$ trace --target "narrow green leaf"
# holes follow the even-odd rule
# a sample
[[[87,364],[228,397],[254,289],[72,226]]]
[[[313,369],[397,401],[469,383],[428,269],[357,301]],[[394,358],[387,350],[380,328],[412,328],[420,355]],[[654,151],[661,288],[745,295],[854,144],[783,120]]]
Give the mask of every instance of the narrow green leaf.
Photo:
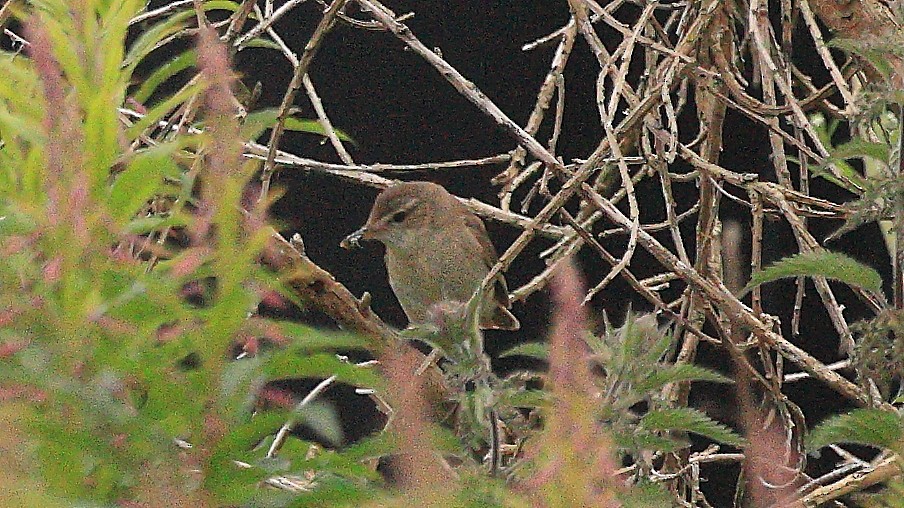
[[[520,390],[516,391],[512,390],[497,395],[502,403],[509,406],[531,408],[548,406],[551,398],[550,394],[546,391],[540,390]]]
[[[368,342],[359,335],[340,332],[331,332],[294,322],[262,319],[262,321],[278,328],[280,332],[286,335],[291,342],[290,350],[302,352],[329,350],[336,350],[363,349]]]
[[[160,120],[171,111],[194,95],[201,92],[204,88],[200,82],[193,85],[185,87],[177,93],[167,98],[152,108],[138,121],[126,130],[126,138],[132,141],[146,129]]]
[[[247,114],[241,127],[240,133],[241,139],[252,140],[257,139],[265,130],[270,129],[278,117],[278,110],[274,108],[260,110],[251,112]]]
[[[844,177],[857,186],[864,187],[865,181],[863,177],[852,165],[842,158],[831,156],[824,160],[822,164],[809,164],[808,169],[813,175],[818,176],[854,194],[859,194],[862,192],[853,185],[841,180],[834,175],[830,168],[834,167],[838,174]]]
[[[239,2],[224,0],[212,0],[204,3],[203,7],[205,11],[220,10],[227,10],[233,12],[237,11],[240,6]],[[253,13],[248,17],[252,19],[257,19]]]
[[[528,342],[519,344],[503,352],[498,356],[501,358],[520,356],[524,356],[541,360],[548,360],[549,348],[547,343],[541,342]]]
[[[351,459],[344,454],[331,450],[323,450],[312,458],[304,459],[305,455],[310,454],[310,446],[305,446],[303,452],[294,454],[302,459],[293,461],[293,466],[315,471],[328,471],[332,474],[349,478],[364,479],[376,481],[380,479],[380,475],[373,467],[359,461]],[[281,457],[289,456],[285,445],[280,452]]]
[[[286,119],[284,126],[286,130],[316,134],[326,136],[327,134],[318,120],[300,119],[292,117]],[[340,140],[354,142],[354,141],[348,134],[341,130],[334,127],[337,136]]]
[[[152,231],[160,230],[167,227],[179,227],[187,225],[192,218],[186,214],[179,214],[177,215],[138,217],[131,220],[124,226],[124,231],[131,234],[146,234]]]
[[[264,132],[274,126],[278,118],[279,114],[278,109],[273,108],[269,108],[252,112],[247,115],[241,130],[241,135],[243,139],[256,139]],[[284,128],[289,131],[304,132],[326,136],[326,132],[317,120],[303,119],[289,117],[285,119]],[[354,142],[350,136],[341,130],[333,128],[340,140]]]
[[[172,15],[161,22],[146,30],[142,31],[138,38],[134,41],[125,57],[122,65],[125,68],[134,67],[144,58],[150,53],[164,40],[171,35],[176,33],[184,28],[183,22],[194,15],[194,12],[190,10],[185,10]]]
[[[195,65],[197,57],[195,50],[191,50],[182,53],[166,63],[155,69],[152,74],[145,78],[138,90],[133,94],[133,98],[139,103],[143,103],[148,100],[157,88],[162,84],[180,72]]]
[[[243,47],[248,48],[261,48],[278,50],[282,50],[281,46],[272,40],[260,37],[256,37],[243,44]]]
[[[327,354],[319,354],[303,357],[284,351],[278,351],[269,356],[262,370],[268,379],[313,378],[326,378],[336,374],[337,381],[355,386],[371,388],[381,385],[379,376],[371,369],[359,367],[339,359],[335,355]]]
[[[753,288],[779,279],[803,276],[814,277],[822,277],[842,282],[851,286],[865,289],[877,294],[881,294],[882,282],[881,276],[873,269],[841,253],[826,251],[814,251],[789,257],[777,262],[763,270],[753,274],[750,281],[740,293],[745,294]]]

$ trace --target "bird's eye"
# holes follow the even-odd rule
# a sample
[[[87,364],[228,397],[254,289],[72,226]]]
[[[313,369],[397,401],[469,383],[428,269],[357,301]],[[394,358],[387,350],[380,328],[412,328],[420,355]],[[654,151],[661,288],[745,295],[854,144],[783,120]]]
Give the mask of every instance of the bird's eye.
[[[391,217],[391,221],[397,223],[403,222],[406,218],[407,216],[407,212],[405,211],[399,211],[394,213]]]

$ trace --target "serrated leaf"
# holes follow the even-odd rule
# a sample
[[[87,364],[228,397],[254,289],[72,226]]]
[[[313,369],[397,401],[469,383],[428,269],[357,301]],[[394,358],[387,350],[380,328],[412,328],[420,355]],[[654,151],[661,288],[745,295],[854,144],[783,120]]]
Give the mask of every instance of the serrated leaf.
[[[806,448],[811,452],[833,443],[848,443],[887,448],[899,443],[904,436],[904,423],[899,415],[893,412],[874,409],[856,409],[847,414],[833,417],[816,427],[808,436]]]
[[[617,446],[625,450],[653,450],[666,453],[688,446],[688,442],[674,438],[673,436],[656,434],[655,432],[642,429],[634,429],[630,431],[613,432],[613,439]]]
[[[681,364],[679,365],[661,365],[640,381],[635,384],[635,391],[642,393],[647,393],[660,388],[667,384],[671,383],[701,381],[717,383],[731,383],[734,381],[719,373],[697,365],[689,364]]]
[[[890,155],[890,148],[887,143],[871,142],[858,138],[856,138],[836,146],[832,151],[831,156],[844,159],[868,157],[880,161],[889,161]]]
[[[845,283],[853,287],[863,288],[876,294],[881,294],[882,280],[878,272],[872,268],[841,253],[826,251],[813,251],[785,258],[762,270],[753,274],[750,281],[741,292],[742,295],[760,285],[780,279],[804,276],[813,277],[823,277]]]
[[[712,419],[704,413],[692,408],[672,408],[668,409],[652,410],[642,417],[640,423],[642,427],[652,430],[665,431],[683,431],[690,432],[727,444],[738,446],[743,445],[743,439],[726,426]]]

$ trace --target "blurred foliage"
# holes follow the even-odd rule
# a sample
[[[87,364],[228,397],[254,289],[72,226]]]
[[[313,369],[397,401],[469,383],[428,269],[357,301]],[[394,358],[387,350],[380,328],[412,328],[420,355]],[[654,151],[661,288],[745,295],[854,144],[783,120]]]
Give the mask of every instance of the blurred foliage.
[[[14,53],[0,54],[5,72],[0,77],[0,335],[0,369],[5,447],[25,459],[4,466],[5,485],[35,486],[1,494],[3,506],[67,506],[77,501],[111,504],[132,499],[151,506],[242,504],[286,497],[278,491],[256,487],[264,479],[291,472],[326,469],[336,478],[374,478],[373,470],[362,470],[354,448],[340,456],[327,451],[311,458],[309,445],[285,447],[277,460],[266,456],[268,441],[288,418],[307,423],[326,439],[342,440],[333,408],[317,403],[294,410],[291,400],[261,397],[267,381],[289,377],[329,377],[356,386],[380,386],[374,372],[351,365],[330,351],[360,348],[362,340],[256,316],[258,304],[288,292],[257,262],[273,230],[244,216],[241,207],[257,165],[237,158],[243,137],[216,138],[197,129],[179,133],[157,125],[178,108],[204,102],[200,117],[219,124],[217,133],[239,133],[235,118],[217,113],[232,104],[217,104],[216,86],[230,76],[219,75],[211,61],[227,64],[223,48],[199,47],[176,57],[139,86],[131,86],[137,66],[195,15],[191,9],[176,11],[167,19],[145,27],[126,48],[130,20],[146,6],[138,0],[69,2],[48,0],[29,4],[19,12],[30,45],[27,58]],[[192,68],[199,50],[206,59],[203,72],[175,94],[146,105],[144,117],[125,116],[115,106],[152,97],[156,87],[179,70]],[[237,362],[229,358],[243,348],[252,355]],[[233,144],[233,151],[218,150],[218,143]],[[261,206],[249,212],[264,215]]]
[[[324,402],[300,403],[267,387],[270,381],[289,378],[322,378],[392,394],[394,389],[376,370],[350,363],[335,352],[365,347],[361,339],[258,315],[261,302],[300,303],[259,261],[273,232],[264,219],[268,200],[257,200],[252,179],[259,167],[241,158],[240,147],[273,126],[277,115],[269,109],[236,116],[227,51],[202,29],[199,44],[137,77],[136,72],[159,48],[184,35],[195,14],[190,5],[130,32],[130,21],[146,7],[141,0],[44,0],[23,3],[17,13],[30,43],[27,55],[0,53],[5,73],[0,74],[0,417],[2,423],[0,479],[11,487],[0,494],[2,506],[140,505],[145,506],[407,506],[411,497],[387,487],[375,467],[378,459],[406,449],[389,431],[334,450],[292,437],[271,454],[279,428],[289,422],[308,425],[325,443],[342,443],[338,415]],[[590,365],[548,358],[558,377],[520,371],[499,379],[492,374],[475,327],[469,340],[432,342],[445,347],[447,380],[454,388],[455,422],[445,428],[423,422],[418,430],[437,436],[428,453],[457,465],[456,479],[420,496],[452,506],[530,506],[538,499],[562,507],[584,490],[596,499],[620,499],[625,506],[662,506],[668,496],[637,467],[628,479],[589,464],[610,466],[687,446],[681,436],[689,432],[720,443],[743,446],[741,437],[699,411],[670,407],[660,394],[670,382],[727,382],[723,376],[693,365],[670,365],[674,339],[649,316],[630,316],[619,329],[609,324],[599,337],[582,328],[578,350],[590,355]],[[507,445],[495,478],[485,472],[493,447]],[[319,125],[292,118],[286,128],[318,133]],[[203,2],[205,9],[237,10],[239,3]],[[163,93],[163,84],[190,72],[173,93]],[[578,299],[560,306],[559,315],[576,312]],[[567,373],[594,374],[571,385]],[[537,354],[537,347],[521,347],[512,354]]]

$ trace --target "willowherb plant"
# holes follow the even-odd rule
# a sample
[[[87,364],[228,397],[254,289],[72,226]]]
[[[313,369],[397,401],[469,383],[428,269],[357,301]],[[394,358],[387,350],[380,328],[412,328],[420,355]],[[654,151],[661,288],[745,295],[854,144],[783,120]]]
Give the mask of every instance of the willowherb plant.
[[[6,479],[38,488],[0,493],[4,505],[68,505],[76,500],[147,505],[219,506],[282,495],[254,485],[283,472],[302,471],[308,450],[286,449],[277,462],[255,447],[288,420],[311,423],[326,439],[340,439],[329,408],[312,404],[290,412],[291,405],[270,396],[268,411],[257,410],[260,390],[268,380],[293,376],[329,376],[353,384],[376,386],[375,376],[326,352],[335,348],[358,348],[360,340],[346,335],[326,336],[300,325],[268,319],[254,314],[260,301],[286,289],[258,263],[273,232],[261,219],[267,200],[243,213],[243,197],[257,165],[242,160],[243,137],[234,112],[233,78],[226,49],[209,27],[200,29],[197,51],[200,67],[190,86],[145,108],[148,113],[137,121],[116,108],[126,103],[133,70],[154,48],[183,27],[175,17],[143,32],[127,51],[125,43],[130,20],[144,8],[143,1],[93,1],[78,2],[50,1],[19,6],[27,40],[27,57],[3,52],[4,72],[0,80],[0,304],[2,317],[0,371],[4,427],[11,430],[4,446],[12,452],[34,450],[33,459],[4,465]],[[189,128],[156,127],[179,107]],[[236,346],[257,355],[235,363],[228,359]],[[257,348],[260,338],[280,347]],[[189,117],[203,116],[203,131]]]

